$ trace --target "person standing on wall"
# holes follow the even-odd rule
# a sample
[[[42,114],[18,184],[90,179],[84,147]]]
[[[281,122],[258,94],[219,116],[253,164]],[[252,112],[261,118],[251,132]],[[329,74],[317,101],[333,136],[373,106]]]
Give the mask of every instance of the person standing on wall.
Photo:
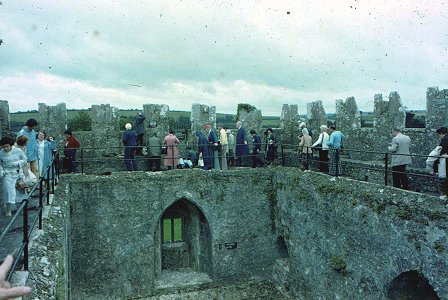
[[[246,132],[245,128],[242,127],[242,123],[239,121],[237,122],[236,123],[236,128],[238,129],[236,139],[236,153],[235,153],[237,157],[237,166],[243,166],[243,157],[249,155],[249,149],[248,144],[246,138]]]
[[[140,112],[138,112],[134,119],[136,136],[137,144],[136,155],[142,155],[142,151],[144,136],[144,130],[145,132],[144,124],[145,116]]]
[[[157,133],[154,132],[152,136],[148,139],[148,154],[149,158],[148,165],[149,171],[160,171],[161,161],[161,148],[162,144],[160,138],[157,137]]]
[[[442,196],[445,200],[446,199],[448,195],[448,174],[447,170],[448,154],[448,131],[447,127],[441,127],[437,129],[437,133],[440,139],[441,139],[440,144],[441,148],[440,153],[441,158],[439,158],[438,170],[439,178],[445,178],[445,180],[443,184],[442,185]]]
[[[236,140],[235,136],[231,131],[230,129],[227,129],[226,132],[227,135],[229,152],[228,157],[228,166],[234,166],[235,164],[235,156]]]
[[[75,173],[77,168],[76,157],[77,148],[78,150],[80,147],[80,142],[74,137],[72,132],[71,129],[64,130],[64,134],[66,141],[64,149],[64,153],[63,168],[69,173]]]
[[[202,168],[204,170],[210,170],[212,167],[212,155],[209,150],[208,141],[203,132],[201,131],[196,131],[195,134],[197,136],[198,140],[198,166]]]
[[[221,169],[223,170],[227,170],[228,168],[227,162],[227,158],[229,150],[229,145],[226,132],[226,131],[221,124],[218,126],[219,130],[219,140],[221,147]]]
[[[132,131],[132,126],[130,123],[126,123],[125,126],[125,131],[122,138],[122,141],[125,147],[124,158],[127,171],[136,171],[138,170],[137,163],[135,159],[135,154],[137,142],[137,137],[136,133],[133,129]]]
[[[276,141],[274,136],[273,134],[273,130],[272,128],[268,128],[265,133],[266,135],[266,162],[268,166],[272,166],[271,165],[275,159],[277,144],[276,146]]]
[[[302,131],[303,129],[307,129],[308,133],[308,134],[311,138],[312,136],[313,135],[311,130],[308,128],[306,123],[305,122],[301,122],[299,125],[299,131],[300,129],[299,137],[301,137]]]
[[[319,136],[318,140],[312,145],[312,148],[317,148],[317,149],[319,153],[319,171],[321,172],[328,173],[329,169],[328,162],[328,156],[329,148],[328,144],[329,140],[329,136],[327,132],[328,128],[325,124],[320,126],[321,133]]]
[[[169,130],[169,134],[164,138],[164,144],[166,145],[167,149],[167,153],[164,160],[164,166],[165,166],[170,170],[175,168],[179,163],[179,151],[177,145],[180,143],[173,130]]]
[[[299,151],[302,161],[302,169],[305,170],[309,170],[310,164],[310,162],[312,158],[312,148],[311,150],[312,139],[308,132],[308,128],[303,128],[302,131],[302,135],[300,138],[299,147]]]
[[[329,166],[329,174],[334,176],[338,176],[342,175],[342,165],[340,159],[340,152],[342,148],[344,136],[342,132],[337,130],[333,124],[329,129],[330,135],[330,139],[328,143],[329,149],[329,155],[330,159]]]
[[[252,168],[256,168],[259,164],[259,166],[264,166],[264,162],[262,160],[259,155],[259,153],[261,149],[261,139],[259,135],[257,135],[256,131],[252,129],[251,131],[250,129],[250,134],[251,134],[253,138],[252,141],[253,145],[252,162]]]
[[[219,157],[219,152],[218,148],[219,146],[219,142],[218,137],[215,130],[210,126],[212,125],[208,123],[206,124],[205,125],[205,130],[209,145],[210,151],[213,155],[213,169],[218,170],[220,170]]]
[[[36,134],[35,127],[39,123],[33,118],[27,120],[24,127],[17,133],[17,137],[24,136],[28,137],[28,142],[26,146],[26,153],[28,161],[29,166],[31,170],[38,179],[39,177],[39,172],[38,161],[39,157],[38,148],[38,143],[36,138]]]
[[[401,133],[400,129],[394,128],[392,131],[392,136],[393,136],[391,144],[388,148],[389,151],[392,152],[391,164],[392,168],[392,172],[393,186],[402,189],[409,190],[409,184],[408,179],[406,173],[406,166],[412,162],[409,149],[411,141],[410,137]]]
[[[24,152],[18,147],[14,147],[14,140],[9,137],[3,137],[0,141],[1,150],[0,151],[0,175],[2,186],[2,198],[5,205],[5,216],[11,216],[11,211],[12,207],[16,202],[16,194],[17,196],[16,184],[20,178],[21,174],[25,174],[24,169],[28,170],[27,158]]]
[[[50,165],[53,158],[53,151],[56,150],[56,145],[52,138],[50,139],[52,140],[47,140],[45,139],[46,135],[43,131],[39,131],[37,135],[38,146],[39,152],[39,173],[41,177],[45,177],[43,176],[46,175],[45,178],[49,178],[51,179],[52,174],[51,169],[49,170],[47,174],[43,174],[47,171],[46,170]]]

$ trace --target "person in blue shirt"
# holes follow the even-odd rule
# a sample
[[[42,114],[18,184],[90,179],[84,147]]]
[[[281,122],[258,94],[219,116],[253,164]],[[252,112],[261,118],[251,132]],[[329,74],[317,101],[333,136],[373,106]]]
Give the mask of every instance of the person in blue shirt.
[[[213,156],[212,159],[213,169],[218,170],[220,170],[219,155],[219,149],[218,151],[219,146],[219,142],[218,137],[214,128],[211,127],[211,124],[207,123],[204,127],[205,127],[205,131],[207,136],[208,141],[210,150],[210,154],[211,152]]]
[[[30,168],[32,172],[39,179],[39,175],[38,158],[39,160],[38,151],[38,143],[36,137],[36,133],[35,128],[38,122],[33,118],[27,120],[24,127],[17,133],[17,137],[24,136],[28,137],[28,142],[26,145],[26,150],[27,160]]]
[[[242,127],[242,124],[239,120],[237,123],[236,121],[237,132],[235,150],[235,154],[237,158],[236,166],[243,166],[243,157],[247,156],[249,153],[249,149],[248,144],[246,138],[246,129]]]
[[[53,153],[55,149],[56,151],[56,146],[55,142],[51,136],[48,140],[45,139],[46,135],[43,131],[39,131],[37,135],[38,146],[39,156],[39,173],[41,177],[48,178],[52,179],[52,173],[55,173],[50,168],[47,173],[45,173],[50,165],[53,159]]]
[[[329,147],[329,154],[330,158],[329,169],[329,174],[337,176],[342,175],[342,165],[340,159],[340,152],[343,146],[343,142],[344,136],[342,132],[338,131],[334,125],[329,127],[330,139],[327,144]]]
[[[259,153],[261,149],[261,140],[260,136],[257,135],[255,130],[251,129],[253,130],[250,130],[250,134],[251,134],[253,138],[252,141],[253,145],[252,162],[252,167],[256,169],[257,165],[264,166],[264,163],[262,159],[260,158]]]
[[[204,165],[200,166],[203,170],[207,170],[211,169],[212,165],[212,154],[210,153],[210,149],[208,143],[208,141],[204,134],[200,131],[196,131],[195,133],[198,139],[198,156],[203,158],[202,159],[203,164]]]
[[[137,163],[135,159],[135,154],[137,142],[136,131],[132,130],[132,126],[129,122],[125,126],[126,131],[124,132],[123,136],[122,141],[125,147],[124,160],[125,158],[125,164],[128,171],[136,171],[138,170],[137,165]]]

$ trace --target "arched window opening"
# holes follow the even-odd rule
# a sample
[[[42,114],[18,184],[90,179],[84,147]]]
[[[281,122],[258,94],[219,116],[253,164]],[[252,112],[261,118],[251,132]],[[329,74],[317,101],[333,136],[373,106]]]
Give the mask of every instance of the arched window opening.
[[[426,278],[424,277],[416,271],[410,271],[402,273],[393,280],[390,285],[388,291],[387,296],[389,300],[399,300],[403,299],[410,300],[438,300],[440,299]]]
[[[174,286],[187,285],[189,281],[194,282],[209,282],[210,280],[212,266],[211,257],[211,236],[208,222],[202,211],[195,205],[189,201],[181,198],[165,210],[160,219],[160,223],[156,226],[155,237],[155,253],[156,275],[159,278],[159,286],[165,286],[170,285]],[[174,278],[181,278],[178,283]]]

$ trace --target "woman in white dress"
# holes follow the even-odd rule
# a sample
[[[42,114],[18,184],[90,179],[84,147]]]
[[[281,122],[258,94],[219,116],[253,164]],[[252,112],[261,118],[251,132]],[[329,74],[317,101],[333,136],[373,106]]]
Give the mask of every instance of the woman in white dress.
[[[12,205],[16,203],[16,185],[17,181],[23,173],[23,169],[27,164],[27,158],[24,152],[20,149],[14,146],[14,140],[9,137],[3,137],[0,141],[0,145],[2,149],[0,151],[0,174],[2,178],[2,185],[3,199],[6,203],[6,216],[11,216],[11,211]]]

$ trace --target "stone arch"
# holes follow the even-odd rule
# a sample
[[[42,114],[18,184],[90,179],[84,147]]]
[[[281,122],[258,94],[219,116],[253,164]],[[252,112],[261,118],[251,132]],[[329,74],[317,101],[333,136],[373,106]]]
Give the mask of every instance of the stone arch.
[[[182,197],[169,205],[160,215],[155,226],[154,235],[155,251],[154,256],[156,278],[164,271],[189,271],[199,273],[204,273],[211,277],[212,276],[211,241],[211,232],[208,220],[202,209],[199,206],[189,199]]]
[[[418,272],[414,270],[403,272],[393,279],[389,285],[387,292],[387,299],[392,300],[406,299],[411,300],[438,300],[440,299],[435,291],[426,278]]]

